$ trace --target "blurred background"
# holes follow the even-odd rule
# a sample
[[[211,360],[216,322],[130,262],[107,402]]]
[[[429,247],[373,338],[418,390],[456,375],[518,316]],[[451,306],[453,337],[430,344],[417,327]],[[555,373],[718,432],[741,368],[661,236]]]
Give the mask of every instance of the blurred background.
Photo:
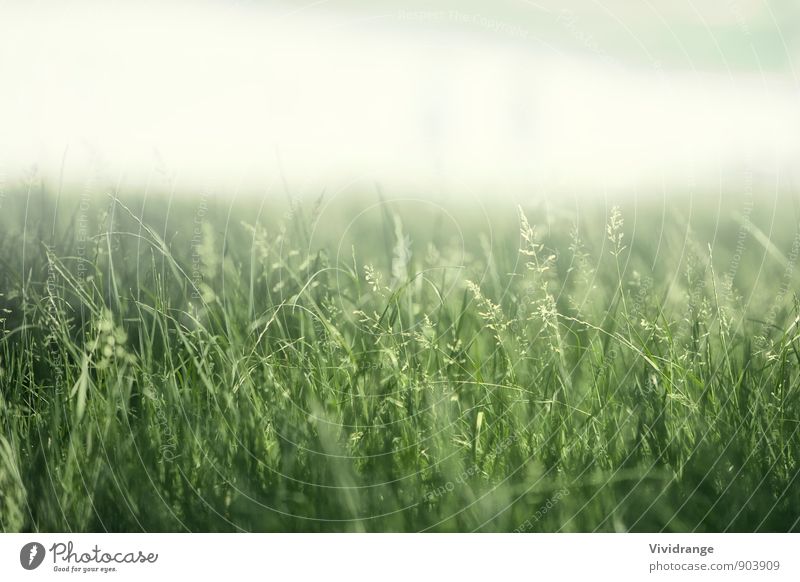
[[[800,4],[792,0],[658,0],[636,4],[620,0],[462,1],[170,2],[0,1],[0,173],[6,186],[36,174],[50,185],[82,186],[88,180],[136,190],[158,181],[165,191],[271,195],[315,195],[378,183],[385,191],[424,196],[528,196],[533,194],[721,191],[741,189],[742,185],[772,192],[793,190],[798,177],[795,161],[800,153]]]
[[[0,1],[0,427],[0,530],[17,531],[308,531],[510,531],[524,526],[543,531],[796,531],[800,454],[800,296],[800,169],[800,3],[796,0],[291,1]]]

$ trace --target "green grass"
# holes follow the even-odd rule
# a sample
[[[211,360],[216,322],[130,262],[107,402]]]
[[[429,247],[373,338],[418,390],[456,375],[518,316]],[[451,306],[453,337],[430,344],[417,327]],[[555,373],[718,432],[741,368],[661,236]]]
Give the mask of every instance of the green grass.
[[[489,213],[410,201],[323,201],[286,207],[249,201],[62,196],[58,201],[34,188],[3,198],[0,240],[0,525],[4,531],[800,531],[800,344],[795,301],[798,221],[792,213],[756,208],[743,224],[735,219],[739,201],[688,210],[681,202],[624,204],[622,210],[587,201],[580,206],[494,204]]]

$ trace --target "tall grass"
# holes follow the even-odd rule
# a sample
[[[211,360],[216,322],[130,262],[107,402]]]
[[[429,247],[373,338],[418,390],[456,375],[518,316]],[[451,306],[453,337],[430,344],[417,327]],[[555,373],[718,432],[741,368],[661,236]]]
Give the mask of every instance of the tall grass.
[[[275,218],[275,206],[210,202],[75,197],[54,201],[28,193],[5,199],[0,296],[0,523],[4,531],[514,531],[799,531],[800,367],[792,231],[765,247],[754,224],[747,226],[745,250],[736,247],[741,226],[726,215],[707,215],[716,225],[713,246],[674,213],[635,217],[618,208],[593,208],[587,224],[568,212],[543,215],[541,208],[503,209],[505,219],[491,230],[464,210],[460,238],[446,236],[446,212],[419,208],[405,215],[396,202],[381,203],[378,214],[356,225],[327,216],[324,203],[293,206]],[[443,221],[421,227],[433,215]]]

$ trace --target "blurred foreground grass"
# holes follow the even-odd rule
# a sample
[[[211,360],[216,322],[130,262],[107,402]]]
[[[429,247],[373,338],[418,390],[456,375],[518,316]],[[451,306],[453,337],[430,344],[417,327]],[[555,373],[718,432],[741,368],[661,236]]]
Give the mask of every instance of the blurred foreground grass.
[[[0,525],[4,531],[232,531],[609,531],[798,531],[800,511],[800,343],[796,315],[798,221],[792,205],[756,207],[740,201],[707,206],[651,203],[618,207],[588,202],[580,206],[495,204],[488,212],[416,201],[359,200],[337,205],[324,200],[291,206],[201,198],[175,200],[49,195],[43,192],[4,197],[0,222]]]

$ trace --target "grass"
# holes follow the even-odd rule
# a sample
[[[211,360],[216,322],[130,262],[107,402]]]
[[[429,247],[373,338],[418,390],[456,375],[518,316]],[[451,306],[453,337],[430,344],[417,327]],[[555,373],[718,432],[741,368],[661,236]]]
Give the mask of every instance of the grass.
[[[511,204],[499,203],[487,213],[410,201],[320,201],[286,207],[249,201],[62,196],[30,188],[3,198],[0,238],[0,527],[9,531],[800,531],[800,347],[796,300],[797,219],[756,209],[740,221],[725,208],[696,209],[688,217],[655,203],[612,207],[586,201],[578,210],[535,202],[516,212]]]

